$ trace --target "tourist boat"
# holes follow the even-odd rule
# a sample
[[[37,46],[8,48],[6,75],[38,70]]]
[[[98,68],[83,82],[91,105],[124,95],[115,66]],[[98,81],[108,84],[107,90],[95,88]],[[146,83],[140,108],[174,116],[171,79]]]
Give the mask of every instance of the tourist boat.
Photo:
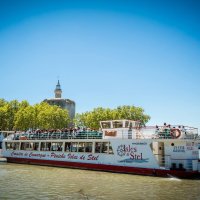
[[[100,121],[101,131],[81,130],[46,131],[40,132],[16,133],[11,137],[3,139],[3,156],[7,158],[7,162],[30,164],[54,166],[105,171],[109,172],[126,173],[141,175],[145,175],[165,177],[169,177],[174,176],[180,178],[197,178],[200,174],[200,168],[198,144],[198,129],[184,126],[148,126],[141,127],[140,121],[124,120]]]

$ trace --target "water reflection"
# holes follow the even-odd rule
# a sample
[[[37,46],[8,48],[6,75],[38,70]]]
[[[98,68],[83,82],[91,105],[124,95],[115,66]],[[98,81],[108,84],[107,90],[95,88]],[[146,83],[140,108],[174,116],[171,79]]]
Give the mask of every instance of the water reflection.
[[[98,172],[86,170],[69,169],[63,168],[50,167],[27,165],[3,163],[0,163],[0,199],[43,199],[47,200],[54,199],[70,199],[68,200],[77,199],[127,199],[164,199],[199,199],[200,195],[200,180],[182,180],[174,178],[162,178],[142,176],[109,173],[103,172]]]

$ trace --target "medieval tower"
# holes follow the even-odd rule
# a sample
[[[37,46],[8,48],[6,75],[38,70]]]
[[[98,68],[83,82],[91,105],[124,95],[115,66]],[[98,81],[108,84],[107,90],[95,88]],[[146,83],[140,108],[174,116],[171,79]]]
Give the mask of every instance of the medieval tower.
[[[46,102],[51,105],[55,105],[59,106],[63,109],[69,110],[68,111],[69,115],[71,120],[74,119],[75,115],[75,102],[69,99],[63,99],[62,96],[62,92],[59,80],[58,81],[58,82],[54,91],[55,95],[55,98],[49,99],[45,99],[44,102]]]

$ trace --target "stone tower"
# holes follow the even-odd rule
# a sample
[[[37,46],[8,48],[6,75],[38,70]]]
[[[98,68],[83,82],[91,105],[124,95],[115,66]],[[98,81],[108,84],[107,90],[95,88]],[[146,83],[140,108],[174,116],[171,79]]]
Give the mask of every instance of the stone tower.
[[[58,81],[58,82],[54,91],[55,95],[55,98],[49,99],[45,99],[44,102],[46,102],[51,105],[55,105],[59,106],[63,109],[69,110],[68,111],[69,115],[71,120],[74,119],[75,115],[75,102],[69,99],[65,99],[61,98],[62,96],[62,92],[59,80]],[[69,125],[72,126],[72,123]]]
[[[56,89],[54,90],[55,96],[55,98],[61,98],[62,91],[60,86],[59,79],[58,82],[56,86]]]

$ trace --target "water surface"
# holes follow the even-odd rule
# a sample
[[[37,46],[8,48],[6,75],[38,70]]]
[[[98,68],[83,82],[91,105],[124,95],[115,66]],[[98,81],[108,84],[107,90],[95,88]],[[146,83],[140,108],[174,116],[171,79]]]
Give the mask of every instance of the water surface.
[[[46,200],[57,199],[70,199],[68,200],[77,199],[95,199],[104,200],[120,199],[125,200],[130,199],[149,199],[147,200],[155,199],[164,200],[168,199],[195,200],[200,199],[200,180],[182,180],[174,178],[163,178],[133,175],[102,172],[93,171],[51,167],[28,165],[5,163],[0,163],[0,199],[42,199]]]

